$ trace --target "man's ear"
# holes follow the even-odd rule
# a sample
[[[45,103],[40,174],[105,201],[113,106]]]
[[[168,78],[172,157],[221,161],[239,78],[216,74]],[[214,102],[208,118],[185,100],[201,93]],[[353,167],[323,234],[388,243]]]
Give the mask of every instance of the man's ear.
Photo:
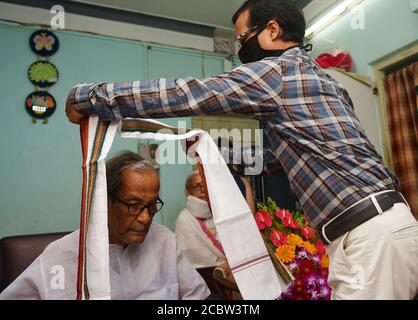
[[[271,40],[273,40],[273,41],[281,38],[282,34],[282,29],[279,25],[275,20],[270,20],[267,25],[266,29],[267,29]]]

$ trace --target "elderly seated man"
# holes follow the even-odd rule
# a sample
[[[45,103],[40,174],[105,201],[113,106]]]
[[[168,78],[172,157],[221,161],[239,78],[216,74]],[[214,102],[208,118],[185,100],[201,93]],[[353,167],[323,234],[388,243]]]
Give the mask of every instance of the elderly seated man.
[[[230,272],[224,252],[217,236],[217,232],[209,206],[207,202],[203,183],[198,171],[194,171],[186,178],[184,191],[186,198],[185,208],[180,212],[175,225],[175,233],[180,246],[182,247],[188,259],[195,268],[201,268],[218,266]],[[251,185],[245,179],[238,176],[233,176],[236,181],[252,212],[255,214],[255,203],[253,198]]]
[[[179,244],[184,251],[188,259],[195,268],[200,268],[216,266],[227,261],[220,243],[216,236],[217,234],[210,209],[206,200],[206,192],[205,194],[203,183],[198,171],[194,171],[186,178],[185,187],[186,202],[185,207],[180,213],[176,221],[175,232]]]
[[[116,299],[204,299],[211,295],[203,279],[187,260],[182,250],[177,244],[174,234],[163,226],[152,222],[154,215],[162,208],[163,204],[159,197],[160,184],[158,174],[150,163],[145,161],[137,154],[127,151],[114,157],[106,163],[108,194],[108,220],[111,298]],[[0,299],[74,299],[76,294],[79,230],[51,243],[39,257],[6,289],[0,295]],[[63,266],[65,281],[63,287],[52,286],[52,277],[57,276],[50,270],[56,265]]]

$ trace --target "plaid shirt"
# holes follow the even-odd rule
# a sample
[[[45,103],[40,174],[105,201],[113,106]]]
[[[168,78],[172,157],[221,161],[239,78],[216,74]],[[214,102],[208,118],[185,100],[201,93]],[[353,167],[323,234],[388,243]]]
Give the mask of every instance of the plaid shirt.
[[[239,114],[260,120],[272,146],[269,159],[265,166],[267,173],[283,169],[286,173],[293,189],[312,226],[318,228],[354,203],[375,192],[397,188],[397,179],[385,166],[382,159],[368,139],[355,113],[352,102],[346,90],[323,70],[303,49],[297,47],[289,50],[279,57],[273,57],[240,66],[230,72],[200,80],[192,78],[180,79],[162,79],[104,84],[105,83],[78,85],[71,90],[69,100],[74,108],[86,114],[96,113],[103,121],[130,117],[159,118],[200,115]]]

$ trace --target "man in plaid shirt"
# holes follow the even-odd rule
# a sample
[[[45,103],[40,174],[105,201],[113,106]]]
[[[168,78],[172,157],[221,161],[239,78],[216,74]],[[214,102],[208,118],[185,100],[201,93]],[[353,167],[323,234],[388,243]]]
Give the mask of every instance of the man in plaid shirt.
[[[159,118],[199,115],[240,114],[259,120],[271,144],[269,161],[263,166],[268,175],[283,169],[287,174],[290,184],[311,224],[326,244],[330,259],[330,273],[328,281],[336,299],[409,299],[415,296],[418,286],[418,225],[402,195],[397,192],[397,179],[387,168],[366,135],[355,113],[353,104],[346,90],[323,71],[302,45],[306,26],[302,12],[290,2],[279,0],[247,0],[233,17],[237,39],[242,45],[238,55],[244,64],[230,72],[200,80],[192,78],[180,79],[159,79],[132,82],[84,84],[74,87],[69,94],[66,111],[70,121],[76,123],[89,114],[96,114],[103,120],[112,120],[130,117]]]

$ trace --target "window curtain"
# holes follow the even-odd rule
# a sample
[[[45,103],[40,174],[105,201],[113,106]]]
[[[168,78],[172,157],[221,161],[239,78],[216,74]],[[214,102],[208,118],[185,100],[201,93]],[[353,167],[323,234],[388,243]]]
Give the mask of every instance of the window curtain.
[[[400,190],[407,200],[415,217],[418,218],[418,97],[415,89],[418,85],[418,62],[413,62],[407,66],[388,75],[384,78],[385,89],[387,93],[388,121],[391,143],[394,170],[400,181]]]

